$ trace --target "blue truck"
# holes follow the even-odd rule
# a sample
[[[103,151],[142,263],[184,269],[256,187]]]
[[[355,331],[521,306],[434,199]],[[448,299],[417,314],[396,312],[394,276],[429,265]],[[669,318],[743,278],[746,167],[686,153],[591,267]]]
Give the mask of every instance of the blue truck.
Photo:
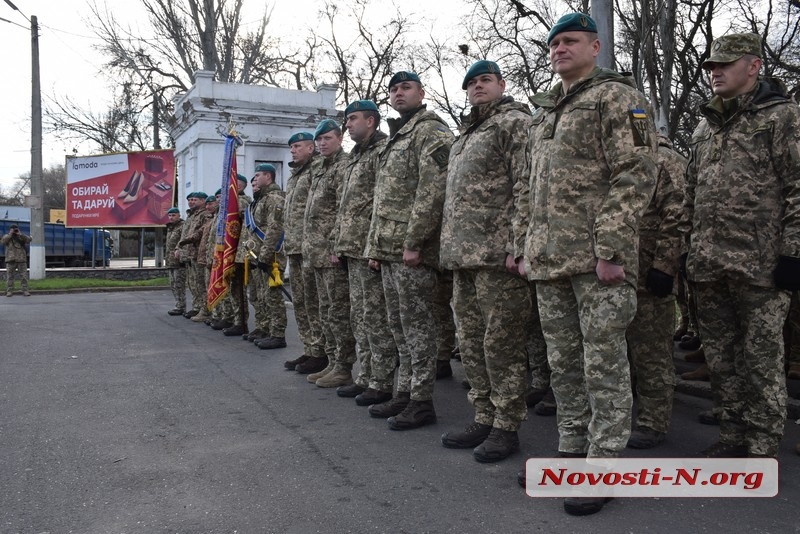
[[[93,242],[95,247],[95,265],[100,266],[110,264],[113,247],[113,241],[109,232],[105,230],[78,228],[66,228],[62,223],[45,223],[45,261],[47,267],[75,267],[92,266],[92,248]],[[17,224],[23,234],[30,235],[30,221],[25,221],[2,219],[0,223],[0,235],[8,234],[11,224]],[[5,248],[0,242],[0,266],[5,267]]]

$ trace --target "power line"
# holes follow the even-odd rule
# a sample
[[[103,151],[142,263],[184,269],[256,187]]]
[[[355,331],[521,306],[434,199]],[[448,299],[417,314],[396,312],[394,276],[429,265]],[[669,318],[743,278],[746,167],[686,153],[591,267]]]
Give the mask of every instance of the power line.
[[[0,17],[0,21],[6,22],[24,29],[26,30],[30,29],[29,28],[25,26],[7,19]]]
[[[27,16],[22,12],[21,12],[17,6],[13,4],[10,0],[4,0],[7,5],[8,5],[14,10],[20,13],[29,23],[31,22],[28,16]]]

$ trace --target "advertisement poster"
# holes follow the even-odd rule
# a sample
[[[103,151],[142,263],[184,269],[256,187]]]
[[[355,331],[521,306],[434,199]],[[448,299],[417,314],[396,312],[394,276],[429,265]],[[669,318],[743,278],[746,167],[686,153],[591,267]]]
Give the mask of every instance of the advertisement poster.
[[[130,227],[161,226],[167,223],[167,211],[173,204],[175,181],[175,163],[173,149],[68,158],[66,163],[67,179],[65,224],[69,227]]]

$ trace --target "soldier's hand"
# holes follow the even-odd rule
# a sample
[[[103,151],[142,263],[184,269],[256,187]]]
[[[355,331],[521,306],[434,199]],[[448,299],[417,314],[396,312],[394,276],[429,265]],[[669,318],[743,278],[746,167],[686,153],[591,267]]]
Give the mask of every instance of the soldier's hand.
[[[381,266],[380,261],[374,259],[370,259],[368,263],[369,268],[372,270],[376,271],[380,271],[381,270]]]
[[[521,277],[526,278],[527,278],[527,274],[525,270],[525,261],[523,256],[522,258],[520,258],[516,265],[518,273]]]
[[[623,265],[618,265],[603,259],[599,259],[596,268],[596,273],[601,283],[609,285],[619,285],[625,281],[625,274]]]
[[[331,264],[337,267],[340,266],[340,258],[334,254],[332,254],[329,256]]]
[[[508,253],[505,260],[505,268],[510,274],[517,275],[519,274],[519,268],[516,260]]]
[[[672,294],[674,281],[674,277],[669,275],[658,269],[652,268],[648,272],[645,285],[648,290],[655,296],[659,298],[664,298]]]
[[[404,249],[403,256],[403,261],[405,266],[410,267],[414,267],[418,266],[421,262],[421,254],[419,251],[415,251],[407,249]]]

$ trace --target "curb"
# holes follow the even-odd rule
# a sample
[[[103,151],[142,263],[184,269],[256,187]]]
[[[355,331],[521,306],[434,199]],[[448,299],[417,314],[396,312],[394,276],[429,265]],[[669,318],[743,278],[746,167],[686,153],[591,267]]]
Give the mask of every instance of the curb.
[[[38,295],[65,294],[90,293],[130,292],[143,291],[165,290],[169,290],[170,286],[140,286],[136,287],[102,287],[84,288],[60,289],[30,290],[31,296]]]

